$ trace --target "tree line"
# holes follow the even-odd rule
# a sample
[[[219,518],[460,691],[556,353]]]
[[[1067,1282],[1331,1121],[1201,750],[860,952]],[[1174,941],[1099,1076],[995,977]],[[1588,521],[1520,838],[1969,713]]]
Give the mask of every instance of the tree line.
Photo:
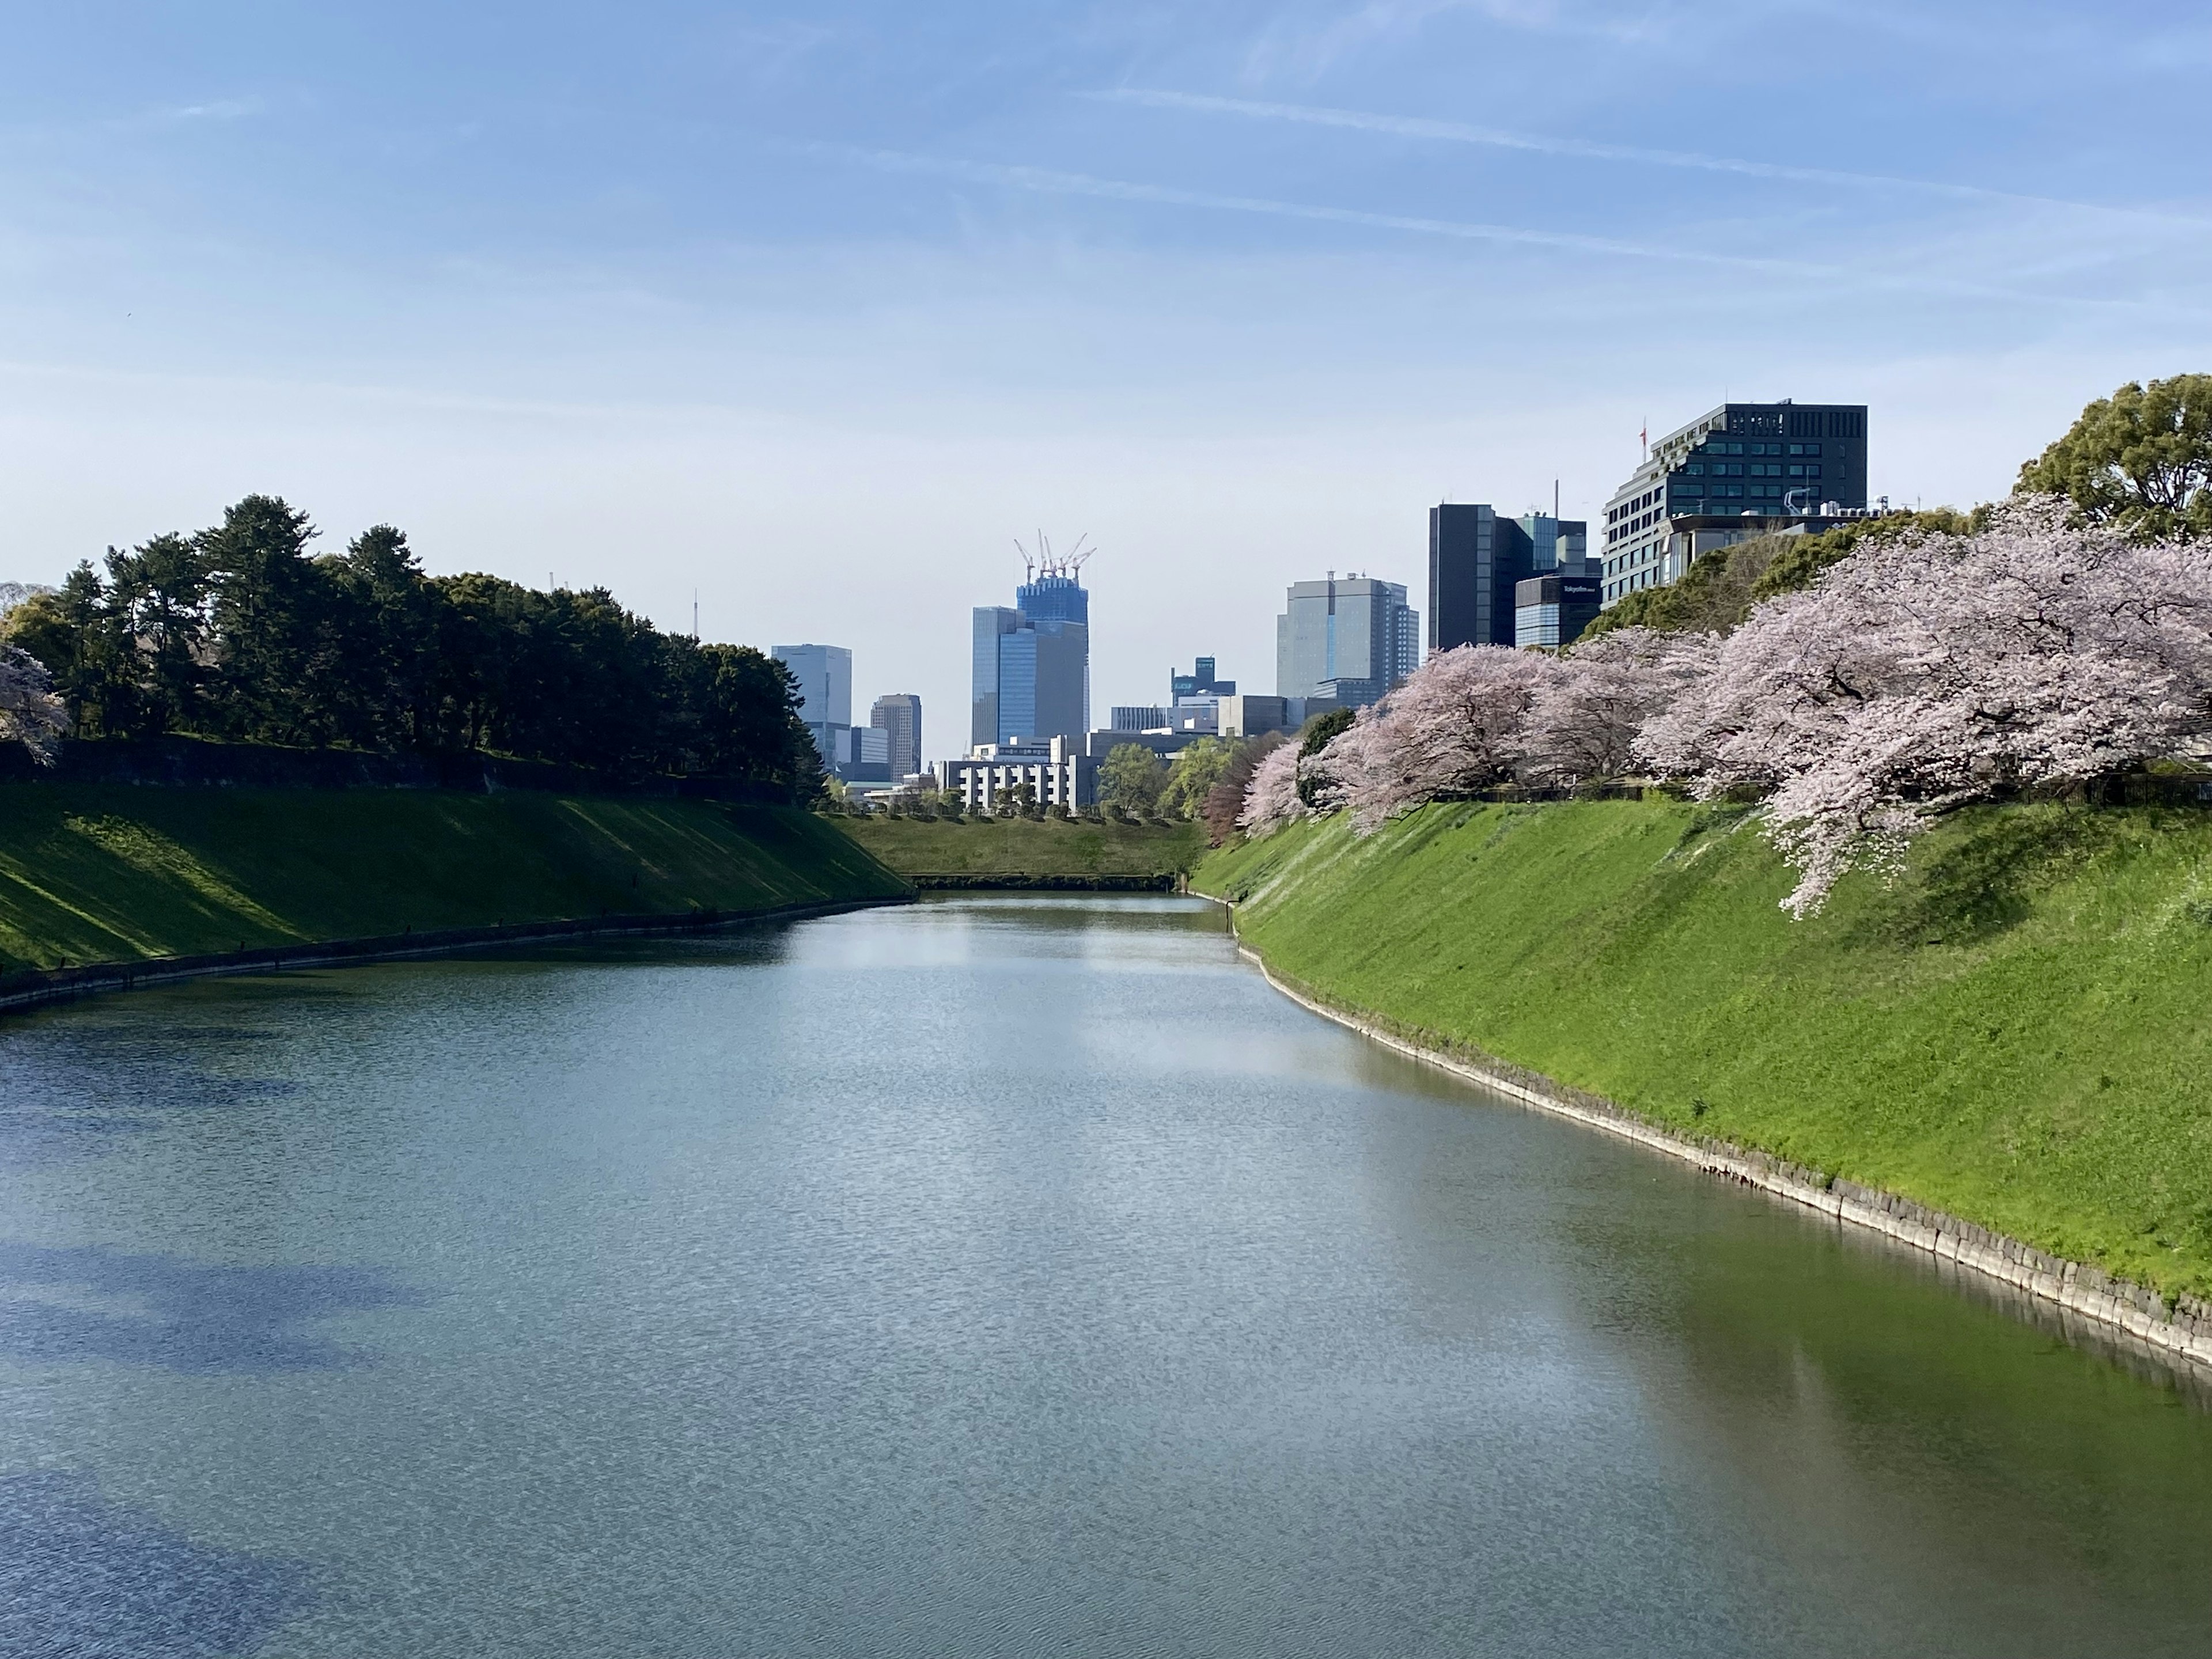
[[[803,799],[820,790],[821,762],[799,714],[799,690],[784,664],[757,649],[666,634],[620,605],[606,589],[538,591],[489,574],[426,575],[401,530],[380,525],[357,534],[342,553],[312,553],[316,531],[307,514],[274,496],[254,495],[228,508],[219,526],[108,550],[101,569],[82,562],[57,592],[37,593],[7,611],[0,641],[42,665],[70,728],[82,737],[139,738],[171,735],[377,751],[475,751],[588,767],[617,775],[710,775],[789,785]]]
[[[1820,909],[1839,876],[1857,866],[1893,870],[1915,837],[1955,807],[2038,793],[2090,792],[2125,774],[2162,767],[2199,779],[2212,754],[2212,376],[2180,376],[2094,403],[2069,434],[2024,467],[2012,501],[1971,513],[1895,515],[1820,537],[1753,543],[1698,561],[1684,581],[1613,606],[1607,623],[1560,653],[1468,646],[1439,654],[1338,732],[1261,756],[1245,789],[1239,825],[1261,836],[1298,817],[1343,810],[1360,834],[1430,799],[1509,784],[1572,789],[1630,777],[1665,782],[1698,799],[1745,794],[1760,800],[1763,828],[1800,878],[1784,904],[1800,917]]]

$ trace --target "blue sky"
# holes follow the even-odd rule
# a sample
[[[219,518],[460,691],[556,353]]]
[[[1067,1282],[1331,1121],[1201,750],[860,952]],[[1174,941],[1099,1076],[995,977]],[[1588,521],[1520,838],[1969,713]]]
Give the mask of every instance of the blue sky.
[[[850,644],[858,693],[921,691],[933,756],[964,737],[966,607],[1004,599],[1033,531],[1094,541],[1095,704],[1151,699],[1171,664],[1210,651],[1251,690],[1273,690],[1273,618],[1284,584],[1334,567],[1419,582],[1426,504],[1444,497],[1592,511],[1637,459],[1637,442],[1729,397],[1869,402],[1875,490],[1929,502],[1988,498],[2088,399],[2129,379],[2212,368],[2212,12],[2169,4],[1582,3],[1577,0],[1273,4],[12,6],[0,88],[0,578],[54,579],[80,556],[209,519],[249,489],[277,491],[311,510],[333,544],[378,520],[406,526],[429,567],[606,585],[668,626],[687,626],[695,587],[711,636]]]

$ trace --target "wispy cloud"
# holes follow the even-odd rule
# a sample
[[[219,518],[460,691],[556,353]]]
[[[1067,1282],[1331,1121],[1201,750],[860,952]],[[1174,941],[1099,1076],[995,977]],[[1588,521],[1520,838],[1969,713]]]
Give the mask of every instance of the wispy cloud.
[[[1575,158],[1698,170],[1764,179],[1917,192],[1953,198],[2099,213],[2197,229],[2212,229],[2212,220],[2137,208],[2077,201],[1923,178],[1813,167],[1685,151],[1617,144],[1489,128],[1461,123],[1320,106],[1142,88],[1112,88],[1083,94],[1098,100],[1192,112],[1281,121]]]
[[[2048,307],[2169,311],[2196,317],[2203,313],[2131,298],[2100,298],[2038,292],[1887,270],[1879,271],[1683,246],[1661,245],[1530,228],[1395,214],[1189,190],[1019,165],[1000,164],[827,144],[798,146],[804,153],[840,157],[888,171],[917,173],[1048,194],[1084,197],[1370,228],[1410,234],[1698,266],[1714,266],[1823,281],[1845,289],[1905,292]]]
[[[258,99],[226,99],[178,106],[160,112],[168,118],[178,120],[228,120],[243,118],[260,112],[263,106]]]
[[[1342,60],[1372,47],[1396,43],[1418,33],[1431,19],[1449,13],[1472,13],[1492,23],[1527,33],[1580,36],[1623,44],[1648,42],[1665,33],[1670,20],[1656,6],[1598,12],[1560,0],[1364,0],[1322,21],[1285,15],[1273,19],[1247,54],[1245,77],[1259,82],[1282,77],[1309,81],[1319,78]]]

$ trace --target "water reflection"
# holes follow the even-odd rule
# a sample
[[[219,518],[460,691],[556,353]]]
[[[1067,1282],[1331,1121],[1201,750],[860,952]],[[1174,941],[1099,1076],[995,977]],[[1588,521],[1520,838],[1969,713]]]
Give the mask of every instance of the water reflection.
[[[101,1525],[230,1561],[261,1652],[283,1655],[1631,1653],[1653,1656],[2185,1654],[2212,1646],[2212,1420],[2172,1374],[1960,1291],[1933,1265],[1585,1131],[1488,1099],[1304,1014],[1238,963],[1218,910],[1191,901],[990,895],[719,937],[547,948],[240,985],[177,988],[39,1017],[0,1035],[24,1112],[128,1115],[131,1134],[0,1171],[0,1469],[82,1469],[146,1510]],[[43,1556],[70,1595],[98,1600],[105,1545]],[[257,1597],[255,1562],[313,1563],[315,1598]]]
[[[307,1608],[313,1601],[311,1574],[305,1563],[199,1545],[146,1515],[106,1502],[88,1477],[58,1471],[0,1478],[0,1650],[23,1659],[194,1659],[255,1653],[275,1630]]]
[[[322,1267],[221,1267],[164,1255],[135,1255],[93,1247],[49,1248],[0,1241],[0,1356],[46,1364],[100,1360],[186,1372],[268,1373],[327,1369],[362,1362],[364,1355],[298,1331],[302,1322],[365,1310],[419,1304],[420,1295],[363,1270]]]

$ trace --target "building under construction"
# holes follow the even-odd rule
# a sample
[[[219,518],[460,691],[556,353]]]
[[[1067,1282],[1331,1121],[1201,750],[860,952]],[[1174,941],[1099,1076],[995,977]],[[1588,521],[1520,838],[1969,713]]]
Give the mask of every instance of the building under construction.
[[[1089,726],[1088,594],[1079,577],[1090,556],[1079,541],[1069,556],[1055,556],[1041,533],[1035,553],[1023,549],[1026,573],[1014,607],[980,606],[973,611],[971,744],[977,746],[1048,743],[1056,736],[1079,745]]]

